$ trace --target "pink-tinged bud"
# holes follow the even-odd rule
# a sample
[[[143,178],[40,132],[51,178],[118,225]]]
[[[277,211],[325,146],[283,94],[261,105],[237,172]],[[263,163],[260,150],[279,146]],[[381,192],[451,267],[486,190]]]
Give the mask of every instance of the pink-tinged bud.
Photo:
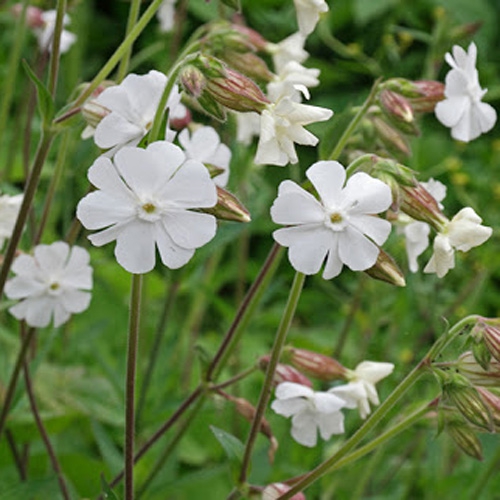
[[[398,157],[409,157],[411,154],[411,150],[407,139],[398,131],[384,120],[374,115],[371,119],[374,126],[376,135],[384,147],[391,153]]]
[[[250,78],[263,82],[269,82],[273,79],[274,75],[269,69],[265,61],[253,52],[240,53],[235,51],[227,51],[223,54],[218,54],[218,56],[226,62],[230,66],[236,70]]]
[[[206,79],[202,72],[197,68],[191,65],[189,65],[182,69],[179,78],[179,80],[182,86],[187,93],[195,98],[199,98],[202,94],[206,86]]]
[[[292,488],[284,483],[272,483],[264,488],[262,495],[262,500],[275,500],[287,492]],[[299,492],[291,497],[290,500],[307,500],[303,493]]]
[[[217,185],[217,203],[214,207],[201,209],[201,211],[214,215],[218,219],[245,223],[250,222],[251,218],[249,211],[244,206],[233,194]]]
[[[488,407],[480,395],[478,391],[467,378],[459,374],[453,374],[451,375],[442,373],[440,378],[443,380],[442,387],[443,395],[445,403],[453,405],[462,415],[466,419],[473,424],[490,432],[494,431],[492,417]]]
[[[256,409],[250,402],[245,399],[232,396],[224,392],[218,392],[222,396],[233,403],[237,412],[250,423],[252,423],[256,413]],[[264,418],[261,419],[259,430],[262,434],[270,440],[270,447],[268,452],[268,456],[271,464],[274,460],[275,453],[278,447],[278,441],[274,436],[269,422]]]
[[[481,339],[493,358],[500,362],[500,319],[496,318],[480,318],[472,330],[471,335],[477,340]],[[483,365],[482,363],[483,368],[487,368]]]
[[[490,391],[485,388],[477,386],[476,388],[478,392],[489,409],[493,424],[496,432],[500,431],[500,397],[496,394]]]
[[[445,87],[443,83],[431,80],[422,80],[413,82],[412,82],[416,88],[421,92],[421,96],[408,99],[409,102],[415,112],[422,113],[429,113],[433,112],[437,103],[444,99],[444,91]]]
[[[442,212],[436,199],[424,188],[422,184],[418,183],[413,186],[400,185],[399,204],[399,209],[414,219],[425,222],[432,226],[439,232],[444,228],[448,221]]]
[[[85,102],[81,109],[81,113],[87,124],[94,128],[99,124],[102,119],[110,113],[109,109],[99,104],[94,100],[90,100]]]
[[[273,379],[273,385],[276,386],[284,382],[291,382],[306,386],[312,388],[313,384],[305,375],[301,373],[292,366],[286,364],[278,363]],[[259,368],[263,371],[267,370],[267,367],[269,363],[270,357],[269,355],[265,355],[260,358],[258,362]]]
[[[312,377],[320,380],[329,381],[339,379],[345,379],[348,372],[346,368],[333,358],[311,351],[299,348],[287,347],[284,351],[284,358],[297,369]]]
[[[42,15],[44,11],[34,6],[27,6],[25,13],[25,22],[29,28],[40,28],[44,26],[45,22]],[[22,12],[23,8],[22,4],[18,3],[13,5],[11,9],[12,14],[16,17],[20,17]]]
[[[483,459],[482,448],[481,443],[476,434],[469,424],[453,412],[447,410],[445,420],[445,430],[459,448],[468,455],[480,461]]]
[[[388,283],[395,286],[402,287],[406,286],[405,278],[403,273],[392,257],[380,248],[376,263],[372,268],[363,271],[372,278]]]
[[[190,110],[186,107],[186,112],[183,117],[179,118],[175,118],[169,119],[169,125],[172,129],[177,130],[181,130],[186,127],[190,124],[192,120],[192,116]]]
[[[405,97],[397,93],[390,90],[384,89],[378,95],[378,101],[381,109],[395,127],[404,133],[414,135],[419,135],[419,131],[415,124],[415,119],[412,107]]]
[[[256,31],[248,27],[241,24],[232,24],[231,26],[234,30],[239,32],[241,34],[246,37],[250,44],[258,51],[265,51],[267,46],[269,42]]]
[[[470,382],[476,386],[491,387],[500,387],[500,362],[495,359],[491,359],[488,370],[485,370],[479,365],[471,351],[467,351],[460,355],[456,363],[456,367],[459,372],[467,378]]]

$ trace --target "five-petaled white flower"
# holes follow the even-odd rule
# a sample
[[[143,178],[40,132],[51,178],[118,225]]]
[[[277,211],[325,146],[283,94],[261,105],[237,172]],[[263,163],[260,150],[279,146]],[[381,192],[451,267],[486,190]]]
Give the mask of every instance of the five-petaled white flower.
[[[313,32],[319,20],[320,14],[324,13],[328,11],[328,6],[325,0],[294,0],[297,15],[297,19],[299,27],[299,31],[306,36]]]
[[[368,269],[375,264],[379,253],[378,245],[383,244],[389,235],[391,228],[391,223],[374,215],[389,208],[392,198],[390,189],[385,183],[362,172],[356,173],[346,181],[346,172],[343,166],[335,161],[321,161],[312,165],[305,173],[319,195],[319,200],[292,181],[283,181],[279,187],[278,196],[271,208],[271,216],[274,222],[289,226],[273,232],[274,239],[280,244],[289,248],[288,254],[291,265],[298,271],[308,275],[318,273],[326,257],[326,264],[323,274],[324,279],[330,279],[340,274],[344,264],[353,270],[359,271]]]
[[[317,137],[303,127],[315,122],[328,120],[334,113],[328,109],[294,102],[290,96],[284,95],[276,103],[272,103],[261,113],[260,128],[260,136],[255,159],[255,164],[270,164],[283,166],[289,163],[297,163],[298,159],[295,149],[294,143],[311,146],[315,146],[319,141]]]
[[[213,166],[223,170],[220,174],[216,175],[213,179],[216,185],[221,187],[225,187],[227,183],[229,175],[229,166],[231,158],[231,151],[225,144],[220,143],[220,138],[216,130],[208,126],[197,128],[191,135],[188,129],[182,130],[179,134],[178,139],[188,159],[196,160],[204,164]]]
[[[493,128],[497,117],[495,109],[490,105],[481,101],[487,90],[480,87],[476,63],[477,49],[475,43],[470,43],[467,53],[462,47],[455,45],[453,49],[453,55],[447,52],[445,59],[452,68],[448,73],[445,80],[445,100],[438,103],[435,108],[435,113],[440,122],[451,129],[451,134],[453,138],[464,142],[468,142],[487,132]]]
[[[16,222],[21,204],[23,199],[23,194],[13,196],[5,195],[0,195],[0,250],[2,249],[6,239],[10,238]]]
[[[347,408],[358,408],[361,418],[365,419],[371,412],[370,402],[374,405],[379,405],[380,403],[375,384],[392,373],[394,366],[392,363],[380,362],[364,361],[358,364],[354,371],[348,371],[347,377],[349,381],[347,384],[332,388],[328,392],[337,396],[345,400]]]
[[[139,274],[149,272],[155,266],[155,248],[158,249],[163,264],[172,269],[179,268],[188,262],[196,249],[204,245],[214,237],[216,229],[215,216],[194,211],[201,208],[213,207],[217,201],[216,188],[205,166],[197,160],[187,160],[180,147],[166,141],[158,141],[151,144],[145,149],[130,147],[121,149],[115,156],[113,162],[107,157],[100,156],[89,169],[88,178],[98,190],[87,195],[78,203],[77,216],[86,228],[91,230],[104,229],[88,237],[95,246],[100,246],[116,240],[115,255],[119,264],[131,273]]]
[[[43,11],[41,15],[41,26],[34,29],[35,34],[41,51],[46,52],[44,51],[52,52],[53,40],[57,14],[55,10]],[[66,30],[62,30],[60,40],[60,54],[67,52],[76,41],[77,37],[76,35]],[[63,26],[70,24],[70,18],[66,13],[63,18]]]
[[[305,446],[314,447],[317,442],[317,430],[324,441],[328,439],[334,434],[340,434],[344,432],[344,416],[340,410],[347,405],[343,399],[327,392],[316,392],[309,387],[291,382],[283,382],[277,386],[275,394],[276,398],[270,406],[277,413],[286,417],[292,417],[292,423],[291,436],[299,443]]]
[[[459,211],[445,227],[435,238],[433,244],[433,255],[424,269],[424,273],[436,273],[439,278],[444,277],[450,269],[455,268],[455,261],[454,254],[455,250],[466,252],[472,248],[480,245],[486,241],[492,234],[492,228],[481,225],[482,220],[471,207],[466,207]]]
[[[129,74],[119,85],[109,87],[100,93],[94,102],[108,111],[102,119],[96,126],[93,132],[95,144],[102,149],[109,149],[107,155],[111,156],[122,147],[129,146],[136,146],[151,128],[159,103],[167,82],[166,75],[157,71],[153,70],[144,75]],[[172,117],[174,110],[179,106],[180,98],[177,88],[174,88],[169,99],[167,106],[170,110],[169,122]],[[166,138],[173,139],[174,134]],[[87,132],[86,137],[92,134]]]
[[[46,327],[52,319],[55,327],[60,326],[68,320],[71,314],[82,312],[89,306],[91,295],[89,291],[92,287],[92,269],[89,264],[90,258],[86,250],[77,246],[70,248],[67,243],[60,241],[49,245],[38,245],[34,250],[33,256],[23,254],[17,257],[12,266],[12,271],[17,275],[7,282],[5,292],[9,299],[22,299],[17,304],[9,308],[10,313],[19,319],[24,319],[29,326],[36,327]]]

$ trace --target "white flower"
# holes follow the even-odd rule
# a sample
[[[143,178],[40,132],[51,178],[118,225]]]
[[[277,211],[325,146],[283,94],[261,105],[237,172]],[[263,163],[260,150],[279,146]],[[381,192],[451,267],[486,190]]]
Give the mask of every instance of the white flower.
[[[160,23],[160,32],[171,32],[174,26],[175,14],[175,4],[177,0],[163,0],[158,9],[157,13],[157,17]]]
[[[293,182],[288,180],[281,183],[277,198],[271,208],[271,216],[274,222],[290,226],[273,232],[274,239],[280,244],[289,248],[288,254],[291,265],[298,271],[308,275],[317,273],[326,258],[326,264],[322,278],[330,279],[340,274],[344,264],[353,270],[365,270],[375,265],[379,252],[378,245],[382,245],[390,234],[391,222],[372,215],[386,210],[390,206],[392,199],[390,188],[381,181],[361,172],[355,174],[347,180],[345,187],[346,173],[342,165],[335,161],[321,161],[312,165],[305,173],[319,195],[320,201]]]
[[[188,159],[196,160],[204,164],[209,164],[224,170],[222,173],[213,178],[216,185],[223,187],[227,184],[229,173],[229,166],[231,158],[231,151],[226,145],[221,143],[218,133],[212,127],[206,126],[197,129],[190,135],[189,130],[185,129],[180,132],[178,139],[185,152]]]
[[[306,386],[290,382],[283,382],[277,386],[275,394],[277,399],[271,404],[271,408],[277,413],[286,417],[292,417],[292,437],[299,443],[305,446],[314,447],[317,442],[317,430],[324,441],[328,439],[334,434],[340,434],[344,432],[344,416],[340,410],[345,406],[344,400],[332,394],[325,392],[316,392]]]
[[[277,44],[268,44],[267,47],[268,52],[272,55],[275,72],[278,73],[283,69],[288,62],[293,61],[300,63],[304,62],[309,56],[308,52],[304,50],[305,36],[299,32],[291,35]]]
[[[89,180],[98,190],[87,195],[78,203],[77,216],[84,226],[89,230],[104,229],[88,237],[95,246],[100,246],[116,240],[115,255],[119,264],[129,272],[139,274],[152,270],[155,264],[155,248],[158,249],[163,264],[172,269],[179,268],[188,262],[196,249],[204,245],[214,237],[216,229],[216,219],[211,215],[191,210],[215,206],[217,200],[216,187],[203,163],[193,160],[186,160],[185,155],[179,147],[165,141],[151,143],[146,149],[131,147],[121,149],[114,157],[114,163],[108,158],[101,156],[91,166],[88,173]]]
[[[324,108],[294,102],[290,96],[284,96],[276,103],[272,103],[261,113],[260,136],[255,159],[255,164],[271,164],[283,166],[289,163],[298,163],[298,158],[295,150],[294,143],[305,145],[314,146],[318,143],[318,138],[302,127],[315,122],[328,120],[333,114],[331,110]]]
[[[348,372],[349,383],[344,385],[332,388],[328,392],[338,396],[346,401],[346,407],[351,408],[358,408],[361,418],[365,419],[371,412],[370,402],[374,405],[380,404],[375,384],[392,373],[394,366],[392,363],[380,362],[364,361],[358,364],[354,371]]]
[[[419,267],[417,259],[427,248],[429,244],[430,227],[427,223],[420,221],[416,221],[402,213],[398,219],[398,223],[402,223],[403,227],[402,231],[405,237],[405,244],[409,265],[410,271],[414,273],[418,271]],[[427,182],[420,183],[434,198],[438,203],[440,209],[444,208],[440,202],[446,197],[446,186],[439,181],[430,178]]]
[[[33,256],[22,254],[13,262],[12,271],[17,275],[8,281],[5,288],[5,293],[9,299],[22,299],[8,310],[17,318],[25,320],[28,325],[34,327],[46,327],[52,319],[56,328],[68,320],[71,314],[84,311],[89,305],[91,296],[88,290],[92,289],[92,269],[89,264],[90,257],[86,250],[77,246],[70,248],[67,243],[61,241],[48,245],[39,245],[35,247]]]
[[[47,51],[51,52],[53,44],[53,39],[57,14],[55,10],[50,10],[42,13],[41,16],[43,22],[43,26],[39,28],[35,28],[34,31],[37,38],[40,50],[44,52]],[[67,52],[76,40],[77,39],[76,35],[66,30],[61,31],[60,46],[60,54]],[[63,20],[63,26],[70,24],[70,17],[65,13]]]
[[[475,43],[470,43],[467,53],[460,46],[454,45],[453,50],[453,56],[448,52],[444,58],[452,68],[448,73],[445,80],[445,100],[437,103],[435,110],[438,120],[444,125],[451,128],[451,134],[453,138],[467,143],[492,129],[496,121],[496,111],[492,106],[481,101],[487,90],[480,87],[476,63],[477,49]]]
[[[0,251],[3,247],[6,239],[10,238],[16,222],[21,204],[23,199],[23,194],[13,196],[5,195],[0,196]]]
[[[267,92],[268,96],[271,101],[277,101],[281,97],[288,94],[290,85],[299,95],[303,93],[308,100],[309,97],[308,88],[319,85],[319,78],[320,70],[315,68],[307,68],[295,61],[289,61],[267,86]]]
[[[466,207],[459,211],[440,233],[435,237],[433,245],[433,254],[430,260],[424,269],[424,273],[436,273],[439,278],[445,276],[449,270],[455,267],[454,251],[458,250],[466,252],[472,248],[480,245],[486,241],[492,234],[492,228],[481,225],[482,220],[471,207]]]
[[[306,36],[313,32],[318,22],[321,13],[324,13],[328,11],[328,6],[325,0],[294,0],[297,15],[297,19],[299,27],[299,31]]]
[[[110,157],[119,149],[125,146],[136,146],[151,128],[159,103],[167,82],[166,75],[157,71],[153,70],[145,75],[130,74],[118,85],[106,88],[93,102],[109,111],[96,126],[93,134],[96,145],[103,149],[111,149],[107,153]],[[178,89],[174,87],[167,105],[171,111],[169,120],[175,117],[180,105],[180,96]],[[86,128],[87,137],[91,135]]]

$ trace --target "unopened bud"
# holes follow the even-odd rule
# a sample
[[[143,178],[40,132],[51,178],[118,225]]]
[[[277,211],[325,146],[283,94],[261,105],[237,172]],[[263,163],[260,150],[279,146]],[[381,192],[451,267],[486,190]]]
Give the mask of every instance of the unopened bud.
[[[498,361],[500,361],[500,319],[496,318],[486,318],[482,317],[478,321],[470,334],[477,340],[481,339],[491,355]]]
[[[491,359],[488,370],[484,370],[478,363],[470,350],[460,355],[456,363],[457,370],[469,380],[473,384],[477,386],[496,387],[500,386],[500,362],[495,359]]]
[[[256,31],[248,27],[241,24],[235,24],[232,24],[232,28],[242,34],[257,51],[265,51],[267,46],[269,42]]]
[[[195,98],[199,98],[202,94],[205,88],[206,84],[206,79],[202,72],[199,69],[192,65],[189,65],[182,69],[179,78],[179,80],[182,86],[187,93]]]
[[[269,69],[265,61],[253,52],[240,53],[231,51],[227,51],[223,54],[219,54],[220,57],[233,68],[250,78],[263,82],[269,82],[273,79],[274,75]]]
[[[43,11],[37,7],[33,6],[27,6],[25,12],[25,22],[29,28],[40,28],[44,26],[45,22],[42,15]],[[12,6],[11,11],[16,18],[20,17],[23,10],[23,6],[20,2]]]
[[[214,207],[201,209],[204,212],[214,215],[217,219],[224,220],[228,220],[238,222],[250,222],[251,218],[248,210],[244,206],[233,194],[217,185],[217,203]]]
[[[414,111],[420,113],[425,113],[434,112],[436,104],[444,99],[444,93],[445,87],[443,83],[431,80],[422,80],[413,82],[412,82],[417,89],[421,92],[421,96],[410,98],[408,100]]]
[[[392,257],[383,250],[384,249],[379,248],[379,253],[375,265],[369,269],[364,271],[367,274],[372,278],[388,283],[395,286],[404,287],[406,286],[405,278],[403,273]]]
[[[286,382],[290,382],[295,383],[306,386],[312,388],[313,384],[307,377],[292,366],[286,364],[278,363],[274,374],[273,381],[273,385],[277,386],[281,383]],[[261,357],[258,361],[258,365],[261,370],[266,371],[270,360],[270,355],[266,355]]]
[[[483,459],[481,443],[476,434],[469,424],[456,415],[451,416],[453,412],[445,412],[450,414],[445,423],[445,430],[459,448],[468,455],[481,461]]]
[[[291,487],[283,483],[272,483],[264,488],[262,495],[262,500],[275,500],[291,489]],[[299,492],[292,496],[289,500],[307,500],[303,493]]]
[[[316,378],[320,380],[328,381],[345,378],[348,372],[346,368],[333,358],[311,351],[299,348],[287,347],[284,351],[284,359],[286,360],[296,368],[309,376]]]
[[[485,388],[477,386],[476,388],[481,397],[488,407],[495,430],[497,433],[500,429],[500,396],[490,391]]]
[[[85,102],[81,109],[81,113],[87,124],[94,128],[99,124],[102,119],[110,113],[109,109],[99,104],[94,100],[90,100]]]
[[[401,185],[400,190],[399,203],[400,201],[399,209],[414,219],[427,223],[433,227],[439,232],[444,228],[448,221],[435,198],[426,190],[422,184],[418,183],[416,185],[410,186]]]
[[[467,378],[459,374],[450,375],[446,374],[442,385],[443,395],[449,403],[451,403],[468,421],[477,426],[492,432],[493,428],[492,416],[487,406],[476,389]]]
[[[415,124],[415,119],[412,107],[406,98],[399,94],[390,90],[384,89],[378,95],[378,101],[381,109],[395,127],[407,134],[418,135],[419,131]]]
[[[402,134],[380,117],[375,116],[370,118],[375,128],[376,135],[386,149],[391,153],[397,156],[409,157],[411,153],[411,150],[407,140]]]

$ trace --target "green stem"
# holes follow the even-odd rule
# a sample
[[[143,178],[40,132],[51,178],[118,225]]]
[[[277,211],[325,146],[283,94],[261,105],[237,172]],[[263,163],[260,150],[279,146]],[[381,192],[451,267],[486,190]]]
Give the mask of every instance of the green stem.
[[[70,132],[65,132],[62,137],[60,145],[58,147],[58,151],[55,169],[50,181],[41,216],[35,236],[33,240],[33,245],[37,245],[40,241],[47,222],[54,197],[59,181],[63,172],[70,139]]]
[[[22,343],[14,369],[8,384],[0,416],[0,438],[4,429],[6,420],[13,398],[21,369],[23,366],[30,345],[36,332],[36,328],[30,328],[27,333],[22,339]]]
[[[136,23],[139,16],[140,8],[142,0],[131,0],[131,2],[127,24],[126,31],[126,38],[131,32]],[[120,83],[124,78],[127,73],[130,62],[131,55],[132,51],[132,43],[128,48],[122,58],[118,70],[117,83]]]
[[[66,0],[58,0],[57,5],[56,21],[52,40],[49,43],[51,44],[49,73],[49,81],[48,88],[53,98],[56,92],[60,55],[60,45],[63,28],[64,15],[65,15],[67,4]]]
[[[38,148],[33,165],[26,183],[24,195],[18,217],[4,257],[3,265],[0,271],[0,297],[1,299],[7,278],[10,269],[27,219],[31,209],[43,166],[55,134],[44,130]]]
[[[216,379],[221,369],[225,364],[241,337],[260,300],[276,270],[284,249],[275,243],[272,248],[257,277],[240,305],[235,317],[222,342],[209,367],[205,378],[208,382]]]
[[[375,426],[382,420],[389,410],[393,408],[399,400],[414,384],[427,369],[429,365],[468,325],[477,321],[478,316],[468,316],[457,323],[436,341],[422,360],[418,364],[373,413],[370,417],[344,444],[334,455],[315,468],[300,481],[295,484],[288,492],[278,498],[278,500],[285,500],[290,498],[296,493],[300,492],[330,471],[352,450],[357,446]]]
[[[370,92],[362,107],[358,111],[349,124],[336,144],[334,148],[328,157],[328,160],[337,160],[349,139],[369,109],[373,102],[377,93],[379,85],[382,79],[378,78],[374,83]]]
[[[486,468],[482,470],[472,488],[472,490],[467,497],[473,499],[486,498],[483,494],[484,489],[487,484],[489,479],[494,475],[498,474],[498,469],[500,462],[500,447],[498,447],[490,462]]]
[[[287,303],[277,332],[271,354],[270,360],[267,368],[265,380],[260,395],[259,400],[253,420],[251,429],[247,440],[239,478],[240,484],[245,484],[251,459],[252,450],[260,428],[262,419],[271,393],[275,373],[295,312],[302,290],[306,275],[296,272]]]
[[[135,388],[137,356],[139,333],[142,281],[143,283],[143,275],[133,274],[132,279],[129,324],[129,333],[127,355],[126,396],[125,421],[125,462],[124,466],[125,480],[125,500],[133,500],[134,496],[134,482],[133,478],[134,456],[135,426]]]
[[[16,80],[18,73],[25,34],[25,28],[26,26],[25,17],[28,0],[23,0],[21,13],[16,25],[14,42],[10,52],[6,70],[3,77],[3,84],[1,90],[2,99],[0,105],[0,138],[3,140],[5,136],[4,132],[9,118],[8,115],[16,86]]]

